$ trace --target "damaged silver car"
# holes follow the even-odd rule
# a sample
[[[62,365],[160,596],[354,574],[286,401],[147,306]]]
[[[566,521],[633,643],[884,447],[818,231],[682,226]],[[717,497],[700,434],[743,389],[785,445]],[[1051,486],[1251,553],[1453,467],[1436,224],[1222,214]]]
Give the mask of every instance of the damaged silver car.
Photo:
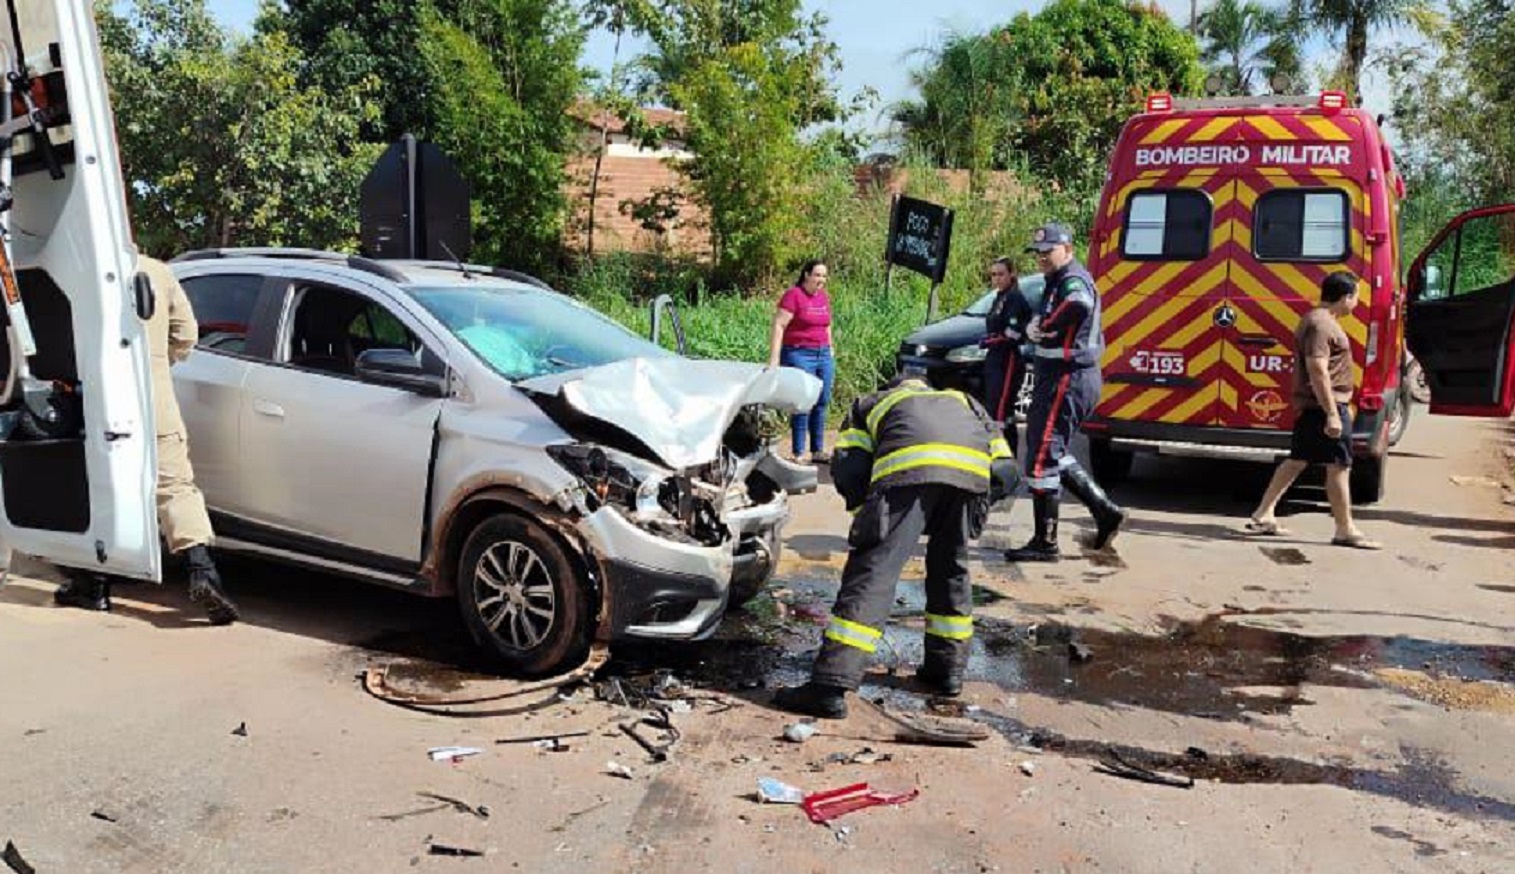
[[[807,409],[819,395],[819,381],[796,370],[679,357],[521,273],[431,262],[375,261],[353,256],[294,250],[217,250],[186,253],[172,263],[201,323],[201,345],[174,372],[197,477],[213,514],[219,548],[254,553],[436,596],[455,596],[475,643],[514,672],[539,676],[574,664],[593,641],[619,638],[698,639],[713,632],[727,609],[753,598],[774,571],[790,494],[815,489],[817,472],[769,453],[760,425],[765,409]]]

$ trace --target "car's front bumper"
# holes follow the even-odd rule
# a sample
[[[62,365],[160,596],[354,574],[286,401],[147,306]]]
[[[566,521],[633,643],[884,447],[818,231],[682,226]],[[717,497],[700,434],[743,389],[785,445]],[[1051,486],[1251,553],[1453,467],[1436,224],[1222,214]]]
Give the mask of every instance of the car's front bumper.
[[[714,632],[724,614],[732,584],[769,574],[779,534],[790,513],[786,497],[780,494],[764,504],[728,513],[725,521],[733,537],[719,547],[677,542],[639,527],[615,510],[604,506],[581,521],[578,527],[603,578],[605,603],[612,637],[676,640],[700,639]]]

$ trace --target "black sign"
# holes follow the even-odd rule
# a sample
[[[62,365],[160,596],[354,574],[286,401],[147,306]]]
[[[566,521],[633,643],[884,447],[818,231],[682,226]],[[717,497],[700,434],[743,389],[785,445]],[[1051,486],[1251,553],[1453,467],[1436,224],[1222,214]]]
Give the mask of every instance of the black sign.
[[[471,248],[471,190],[447,156],[435,145],[418,141],[408,133],[384,152],[363,182],[360,191],[360,241],[363,254],[371,258],[386,259],[454,260],[466,258]]]
[[[885,262],[899,265],[928,277],[935,283],[941,283],[946,273],[954,213],[949,208],[908,197],[896,196],[893,202]]]

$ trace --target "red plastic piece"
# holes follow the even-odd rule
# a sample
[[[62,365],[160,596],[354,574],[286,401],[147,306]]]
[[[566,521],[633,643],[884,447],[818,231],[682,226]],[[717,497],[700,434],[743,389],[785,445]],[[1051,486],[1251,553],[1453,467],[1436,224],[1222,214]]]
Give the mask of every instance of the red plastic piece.
[[[899,793],[882,792],[874,789],[867,783],[859,783],[832,790],[807,795],[801,804],[812,823],[823,824],[852,812],[874,806],[903,804],[919,796],[919,788]]]

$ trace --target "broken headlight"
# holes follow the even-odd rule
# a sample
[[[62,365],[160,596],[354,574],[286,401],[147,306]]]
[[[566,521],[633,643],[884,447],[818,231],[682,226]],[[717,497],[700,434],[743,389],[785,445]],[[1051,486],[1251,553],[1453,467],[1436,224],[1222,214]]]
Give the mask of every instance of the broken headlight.
[[[681,492],[687,493],[668,472],[636,457],[616,450],[581,444],[559,444],[547,447],[547,452],[560,466],[577,476],[594,500],[594,507],[607,504],[628,512],[636,521],[646,523],[662,520],[675,523],[680,517]]]

